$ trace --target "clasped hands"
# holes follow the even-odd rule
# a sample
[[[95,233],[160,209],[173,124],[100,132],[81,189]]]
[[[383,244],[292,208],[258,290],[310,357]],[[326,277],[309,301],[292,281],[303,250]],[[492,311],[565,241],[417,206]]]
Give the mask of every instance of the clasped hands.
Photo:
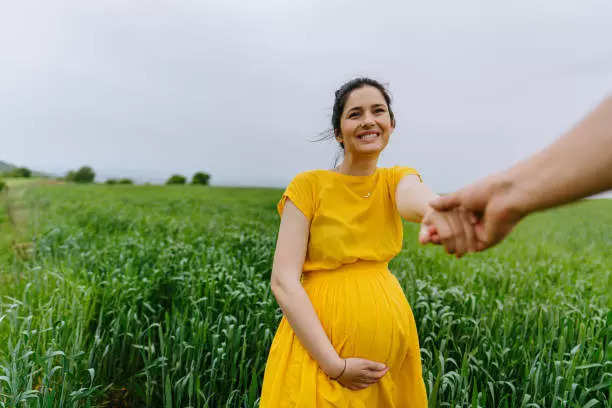
[[[430,243],[443,245],[447,253],[452,254],[459,258],[467,253],[481,251],[493,246],[502,240],[528,212],[520,203],[524,200],[519,197],[512,185],[499,177],[491,176],[485,179],[446,196],[439,197],[429,202],[422,221],[419,236],[420,244]]]
[[[459,258],[467,253],[481,251],[486,246],[482,236],[481,226],[478,222],[478,218],[475,213],[469,211],[463,207],[456,207],[452,209],[444,211],[438,211],[429,205],[423,218],[419,235],[419,243],[424,244],[432,243],[445,246],[446,252]]]

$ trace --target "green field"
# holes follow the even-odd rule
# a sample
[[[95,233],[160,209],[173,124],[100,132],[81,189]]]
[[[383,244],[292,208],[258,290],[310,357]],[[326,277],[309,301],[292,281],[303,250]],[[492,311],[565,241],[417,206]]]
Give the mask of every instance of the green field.
[[[89,406],[170,407],[256,407],[269,347],[282,313],[268,287],[279,220],[275,207],[282,190],[185,186],[26,185],[13,185],[0,201],[0,407],[85,407]],[[432,407],[609,407],[612,378],[612,334],[609,292],[612,285],[612,200],[589,200],[527,217],[504,243],[484,253],[473,254],[459,260],[446,255],[441,248],[417,244],[417,224],[405,223],[403,252],[389,264],[392,272],[398,277],[415,314],[422,348],[423,372]]]

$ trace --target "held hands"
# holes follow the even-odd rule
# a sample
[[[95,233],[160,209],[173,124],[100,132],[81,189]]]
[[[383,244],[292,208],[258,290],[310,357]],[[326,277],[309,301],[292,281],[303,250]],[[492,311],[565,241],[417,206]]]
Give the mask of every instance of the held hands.
[[[499,243],[528,212],[513,203],[525,201],[518,198],[519,194],[509,181],[504,180],[502,176],[493,175],[451,194],[439,197],[429,203],[429,207],[423,219],[419,236],[419,241],[423,244],[431,243],[444,245],[447,252],[460,257],[467,252],[482,251]]]
[[[476,233],[477,218],[473,213],[469,212],[462,207],[457,207],[444,212],[435,210],[430,206],[427,210],[423,218],[419,235],[419,240],[421,244],[433,243],[443,245],[447,253],[454,254],[458,259],[468,252],[476,252],[481,246]]]

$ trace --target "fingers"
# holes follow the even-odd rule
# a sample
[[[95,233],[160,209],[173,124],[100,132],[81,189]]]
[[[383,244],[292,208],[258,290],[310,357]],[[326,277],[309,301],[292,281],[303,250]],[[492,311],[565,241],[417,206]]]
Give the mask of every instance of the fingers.
[[[451,221],[452,216],[448,213],[439,213],[441,218],[444,219],[444,223],[439,234],[440,236],[441,242],[444,246],[447,253],[451,254],[455,254],[456,250],[456,238],[455,240],[456,233],[453,225]]]
[[[423,243],[432,243],[443,244],[447,253],[454,254],[459,258],[469,252],[475,252],[480,249],[478,246],[479,236],[477,232],[478,218],[474,214],[461,206],[445,212],[430,211],[424,218],[420,233],[419,240]],[[428,231],[425,230],[425,224],[429,224]],[[484,230],[480,229],[478,231],[484,235]]]
[[[422,223],[420,228],[419,235],[419,242],[422,244],[426,244],[430,242],[431,242],[431,235],[429,230],[429,226],[426,226],[428,225]]]
[[[421,223],[420,228],[418,239],[421,244],[426,244],[433,241],[431,239],[432,235],[430,231],[430,227],[432,227],[432,221],[429,212],[426,212],[423,218]]]
[[[349,363],[346,370],[345,375],[338,380],[346,388],[353,390],[359,390],[370,386],[380,380],[388,372],[390,368],[383,363],[364,359],[348,359]]]
[[[458,193],[454,193],[447,195],[438,197],[435,199],[429,202],[430,206],[439,211],[446,211],[454,208],[460,205],[460,198]]]
[[[419,233],[419,243],[424,244],[430,243],[439,244],[440,240],[437,229],[435,225],[435,221],[432,217],[433,209],[429,208],[426,212],[421,223],[421,227]]]
[[[466,250],[465,234],[462,220],[460,216],[460,212],[458,208],[456,208],[451,211],[444,214],[448,217],[447,218],[449,223],[453,231],[453,236],[449,239],[453,241],[454,248],[455,248],[454,254],[458,259],[465,254]]]
[[[369,370],[378,372],[381,371],[388,369],[388,365],[387,367],[384,363],[374,362],[373,361],[365,367],[365,370]]]
[[[470,224],[473,225],[477,224],[478,220],[479,220],[477,216],[474,212],[465,210],[467,211]]]
[[[388,370],[386,370],[380,374],[368,374],[357,381],[359,381],[364,384],[372,384],[377,382],[386,374]]]
[[[430,242],[434,243],[435,244],[439,244],[441,243],[440,238],[437,231],[435,227],[431,226],[429,230],[430,238]]]
[[[477,248],[476,246],[477,240],[476,235],[472,221],[476,217],[470,212],[461,207],[460,206],[459,211],[460,218],[463,225],[463,230],[465,235],[466,249],[467,252],[476,252]]]
[[[375,370],[377,371],[368,370],[363,372],[358,379],[358,383],[366,387],[379,381],[388,371],[389,367],[382,370]]]
[[[428,223],[435,228],[435,232],[430,235],[430,242],[438,244],[443,244],[448,253],[455,253],[455,246],[454,241],[455,241],[453,228],[449,222],[449,213],[432,210],[429,211],[424,219],[424,223]]]
[[[423,244],[432,243],[439,244],[439,237],[436,230],[435,226],[429,226],[423,223],[422,222],[418,238],[420,243]]]
[[[430,216],[431,220],[437,231],[438,238],[440,243],[444,243],[446,247],[446,243],[453,235],[453,231],[447,220],[445,213],[433,212]]]

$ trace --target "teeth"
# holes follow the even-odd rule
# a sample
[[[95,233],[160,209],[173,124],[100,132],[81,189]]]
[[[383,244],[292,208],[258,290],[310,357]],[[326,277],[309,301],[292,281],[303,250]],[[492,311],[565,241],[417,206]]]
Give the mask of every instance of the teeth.
[[[365,140],[369,139],[376,138],[378,135],[374,133],[370,133],[372,134],[368,134],[360,136],[359,137],[360,139]]]

